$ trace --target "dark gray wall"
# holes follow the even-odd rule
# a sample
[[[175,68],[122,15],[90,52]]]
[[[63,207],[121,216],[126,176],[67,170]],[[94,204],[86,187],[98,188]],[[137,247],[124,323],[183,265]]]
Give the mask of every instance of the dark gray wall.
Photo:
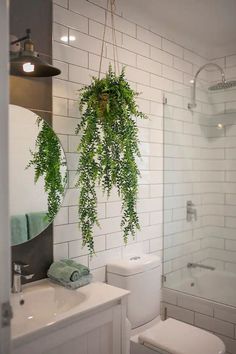
[[[52,4],[51,0],[10,0],[10,34],[14,35],[19,38],[25,35],[26,28],[30,28],[33,42],[34,40],[35,49],[43,59],[51,63],[52,59]],[[50,125],[52,121],[52,78],[25,78],[10,76],[10,103],[28,108],[45,119]],[[12,247],[12,261],[19,261],[24,262],[30,265],[28,271],[34,273],[35,275],[32,281],[38,280],[46,277],[47,270],[53,260],[53,228],[51,224],[45,231],[35,238],[23,244]]]

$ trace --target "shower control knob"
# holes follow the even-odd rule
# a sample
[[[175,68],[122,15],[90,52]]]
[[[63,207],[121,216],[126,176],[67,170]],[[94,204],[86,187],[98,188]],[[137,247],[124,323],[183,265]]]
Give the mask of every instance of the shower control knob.
[[[194,204],[190,199],[188,202],[187,200],[186,207],[186,218],[187,222],[191,222],[194,218],[195,222],[197,219],[197,212],[196,208],[194,208],[195,205]]]

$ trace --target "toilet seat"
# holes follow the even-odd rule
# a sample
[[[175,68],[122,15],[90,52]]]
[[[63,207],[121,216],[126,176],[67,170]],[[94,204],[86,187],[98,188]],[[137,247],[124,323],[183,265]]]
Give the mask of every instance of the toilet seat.
[[[225,354],[225,347],[223,342],[216,336],[206,331],[182,322],[170,318],[165,321],[161,321],[139,335],[139,342],[145,346],[160,353],[179,354]]]

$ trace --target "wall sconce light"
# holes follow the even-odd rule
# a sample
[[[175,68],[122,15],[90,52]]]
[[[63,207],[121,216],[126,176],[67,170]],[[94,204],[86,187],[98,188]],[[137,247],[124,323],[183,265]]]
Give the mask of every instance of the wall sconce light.
[[[34,51],[34,44],[31,39],[30,36],[31,31],[28,28],[26,31],[26,36],[12,41],[10,44],[12,46],[24,41],[24,47],[18,51],[10,53],[10,74],[15,76],[34,77],[49,77],[58,75],[62,72],[59,69],[51,65],[44,61],[39,57],[38,53]]]

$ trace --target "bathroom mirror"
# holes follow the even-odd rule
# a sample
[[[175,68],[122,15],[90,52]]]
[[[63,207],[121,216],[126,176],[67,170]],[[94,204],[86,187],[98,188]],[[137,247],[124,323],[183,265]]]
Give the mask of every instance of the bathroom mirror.
[[[55,217],[62,203],[67,182],[67,170],[65,154],[57,136],[46,121],[31,111],[22,107],[14,105],[9,105],[9,182],[10,206],[11,244],[18,245],[28,241],[35,237],[48,227]]]

